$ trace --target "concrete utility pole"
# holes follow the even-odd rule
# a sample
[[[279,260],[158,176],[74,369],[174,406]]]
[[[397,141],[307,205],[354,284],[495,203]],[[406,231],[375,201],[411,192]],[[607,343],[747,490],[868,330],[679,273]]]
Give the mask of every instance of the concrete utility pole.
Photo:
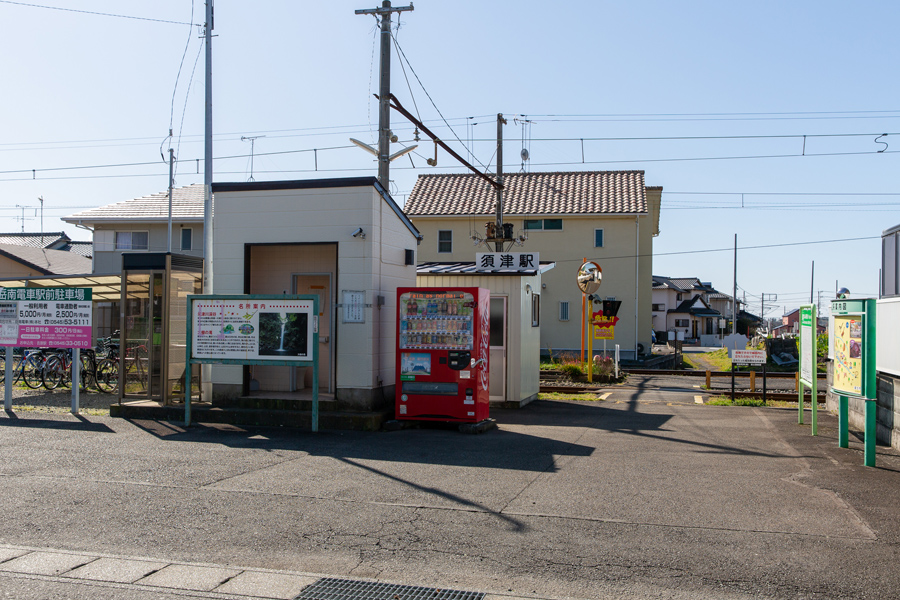
[[[174,165],[175,157],[173,148],[169,148],[169,175],[168,198],[167,245],[167,252],[172,253],[172,225],[173,221],[172,217],[173,197],[174,171]]]
[[[496,193],[496,237],[500,240],[494,243],[496,252],[502,252],[505,236],[503,225],[503,129],[503,125],[508,122],[504,119],[502,113],[498,113],[497,118],[497,186],[495,187]]]
[[[206,5],[205,28],[205,71],[205,130],[204,183],[204,273],[202,290],[204,294],[213,294],[213,240],[212,229],[213,201],[212,194],[213,172],[212,119],[212,51],[211,47],[212,33],[214,26],[214,15],[213,0],[207,0]]]
[[[380,71],[379,116],[378,179],[385,190],[389,190],[389,174],[391,133],[390,126],[390,89],[391,43],[391,12],[397,12],[412,11],[414,8],[412,4],[406,7],[400,7],[392,8],[390,0],[383,0],[381,8],[356,10],[354,14],[371,14],[380,16],[381,31],[380,50]]]

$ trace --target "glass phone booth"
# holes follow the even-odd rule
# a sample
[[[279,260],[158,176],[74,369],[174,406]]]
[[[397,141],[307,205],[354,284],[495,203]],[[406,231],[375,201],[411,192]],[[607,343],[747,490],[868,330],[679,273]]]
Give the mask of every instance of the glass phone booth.
[[[141,400],[155,401],[167,405],[183,403],[187,325],[187,295],[202,293],[203,258],[167,253],[124,253],[123,260],[120,313],[119,402],[127,402]],[[192,394],[199,396],[200,382],[198,368],[191,382]]]

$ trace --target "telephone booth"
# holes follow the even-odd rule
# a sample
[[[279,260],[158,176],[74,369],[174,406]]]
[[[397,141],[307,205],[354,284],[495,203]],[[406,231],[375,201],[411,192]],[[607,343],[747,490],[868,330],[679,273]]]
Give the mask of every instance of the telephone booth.
[[[120,307],[119,403],[146,400],[169,405],[183,403],[187,325],[187,295],[202,293],[203,258],[169,253],[127,253],[122,255],[123,264]],[[199,394],[199,369],[197,375],[191,379],[192,393]]]

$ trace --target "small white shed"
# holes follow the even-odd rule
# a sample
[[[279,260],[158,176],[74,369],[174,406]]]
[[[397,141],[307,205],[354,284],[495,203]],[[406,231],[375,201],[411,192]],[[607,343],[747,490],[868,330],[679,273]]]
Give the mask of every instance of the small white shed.
[[[539,392],[541,283],[541,275],[554,267],[555,263],[540,263],[539,267],[523,270],[486,271],[476,268],[475,262],[428,262],[417,266],[416,287],[482,287],[491,291],[490,314],[490,400],[492,406],[520,407],[536,399]]]
[[[213,184],[214,202],[213,248],[213,289],[216,294],[302,294],[319,296],[320,394],[333,394],[336,410],[376,410],[392,405],[394,394],[396,288],[416,285],[416,248],[421,235],[375,177],[354,178]],[[213,365],[211,376],[213,398],[247,396],[253,389],[261,392],[292,393],[310,387],[312,378],[308,368],[301,367]],[[349,319],[344,303],[358,304],[361,298],[364,308],[361,318],[356,312]]]

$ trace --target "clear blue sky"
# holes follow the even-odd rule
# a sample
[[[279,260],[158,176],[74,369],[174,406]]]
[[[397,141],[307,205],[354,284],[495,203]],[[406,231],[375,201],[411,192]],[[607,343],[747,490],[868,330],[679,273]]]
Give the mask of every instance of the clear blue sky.
[[[507,116],[504,170],[518,172],[524,135],[531,154],[529,170],[644,169],[647,184],[664,186],[661,233],[654,243],[656,275],[697,277],[731,293],[732,252],[678,252],[731,248],[737,233],[739,248],[877,236],[900,221],[900,84],[896,75],[900,48],[889,29],[900,18],[900,3],[884,0],[857,5],[830,1],[687,2],[649,1],[494,2],[421,0],[401,18],[397,39],[410,65],[394,50],[392,88],[402,103],[475,163],[492,166],[496,112]],[[3,68],[0,231],[20,231],[40,231],[38,196],[44,196],[44,229],[87,240],[90,234],[58,221],[62,215],[167,189],[168,170],[159,153],[172,123],[178,160],[177,186],[202,182],[203,66],[200,43],[198,27],[150,20],[203,23],[204,2],[186,0],[128,3],[104,0],[0,1],[0,39]],[[354,9],[376,7],[381,0],[314,2],[216,0],[214,51],[215,181],[245,181],[250,176],[249,145],[241,136],[256,136],[255,180],[375,175],[375,162],[347,142],[349,137],[375,142],[378,65],[374,17],[354,15]],[[739,250],[738,284],[753,309],[761,292],[779,294],[772,317],[809,299],[811,262],[815,261],[815,288],[831,298],[837,280],[856,294],[877,294],[880,240]],[[392,192],[401,204],[419,173],[463,171],[441,150],[437,169],[424,165],[433,150],[423,143],[417,154],[394,162]],[[391,117],[402,144],[412,138],[411,128],[395,113]],[[887,150],[873,138],[887,132]],[[69,9],[57,10],[22,5],[38,4]]]

